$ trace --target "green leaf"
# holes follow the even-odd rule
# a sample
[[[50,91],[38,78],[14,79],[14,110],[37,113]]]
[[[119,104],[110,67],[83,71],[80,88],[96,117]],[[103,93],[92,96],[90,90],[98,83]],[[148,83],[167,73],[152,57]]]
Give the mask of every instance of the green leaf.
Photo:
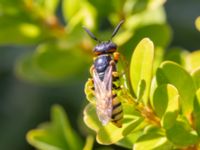
[[[193,78],[196,89],[199,89],[200,87],[200,68],[199,68],[195,70],[191,73],[191,74]]]
[[[51,116],[52,122],[51,122],[36,129],[29,131],[27,135],[27,139],[30,144],[38,149],[47,150],[59,150],[74,149],[81,150],[82,148],[82,143],[81,139],[77,135],[70,125],[67,117],[62,107],[55,105],[52,109],[52,114]]]
[[[197,17],[195,21],[195,25],[197,30],[200,31],[200,16],[198,17]]]
[[[51,13],[51,15],[56,13],[57,8],[59,3],[59,0],[46,0],[44,1],[45,5],[45,10],[48,15],[50,15]]]
[[[40,73],[34,65],[33,60],[33,56],[32,54],[29,54],[25,55],[19,59],[17,61],[15,68],[15,72],[18,77],[24,80],[35,83],[47,83],[51,82],[50,79],[46,78],[43,74],[40,74]]]
[[[140,84],[141,81],[145,82],[145,89],[144,94],[142,97],[143,102],[146,104],[148,103],[148,99],[149,95],[150,86],[152,74],[153,61],[154,53],[154,48],[153,44],[150,39],[146,38],[144,38],[137,46],[134,51],[132,55],[130,66],[130,72],[131,84],[134,91],[134,92],[139,94]],[[137,99],[139,96],[140,95],[137,95]]]
[[[83,53],[80,49],[76,49],[74,46],[74,49],[73,49],[62,47],[57,44],[43,44],[45,45],[40,45],[37,49],[34,55],[33,60],[35,65],[41,73],[55,81],[57,80],[57,81],[65,79],[74,77],[76,75],[77,77],[84,73],[88,63],[87,64],[87,59],[88,59],[87,55]]]
[[[129,50],[131,47],[135,47],[142,38],[146,37],[150,38],[153,43],[154,43],[155,47],[159,47],[163,48],[167,47],[170,42],[171,38],[171,29],[168,25],[164,24],[151,24],[149,25],[143,26],[139,26],[135,31],[134,29],[134,34],[132,34],[130,40],[123,45],[123,49],[127,49],[130,51],[122,51],[123,54],[129,59],[131,55],[131,51]],[[129,34],[133,32],[133,31],[129,33]]]
[[[45,39],[50,34],[46,31],[48,31],[48,29],[43,27],[37,23],[33,21],[32,22],[29,18],[17,16],[13,17],[7,16],[0,16],[0,21],[1,19],[0,26],[0,44],[6,45],[13,44],[34,44],[39,42]]]
[[[167,150],[172,149],[172,144],[167,140],[168,139],[161,134],[163,134],[161,130],[158,128],[154,126],[147,126],[142,136],[141,135],[135,144],[134,143],[133,149],[136,150],[165,150],[165,149]]]
[[[17,75],[21,78],[28,81],[33,82],[45,84],[58,83],[77,77],[77,78],[82,77],[81,74],[83,74],[87,71],[87,67],[89,67],[89,56],[79,49],[73,49],[73,50],[67,47],[60,45],[57,43],[53,43],[51,44],[47,44],[39,45],[34,53],[27,56],[25,56],[19,59],[16,68]]]
[[[131,132],[130,134],[126,136],[121,140],[116,143],[116,145],[117,145],[130,149],[132,149],[134,142],[135,144],[138,139],[142,134],[143,133],[142,130],[138,130],[138,131]]]
[[[151,139],[138,142],[135,145],[134,143],[134,148],[132,149],[137,150],[145,150],[143,149],[148,150],[168,150],[172,149],[172,144],[168,141],[166,137],[160,136],[161,137],[157,136],[159,137],[155,137]]]
[[[143,120],[136,110],[135,110],[133,106],[129,104],[123,104],[124,115],[123,124],[122,128],[119,128],[112,124],[111,122],[104,126],[101,123],[98,119],[96,112],[95,106],[91,104],[88,104],[85,109],[84,112],[84,121],[88,127],[97,132],[97,134],[96,138],[98,143],[103,144],[113,144],[117,142],[122,139],[133,131]]]
[[[72,17],[74,17],[75,14],[80,10],[82,2],[81,0],[72,0],[74,1],[68,0],[64,0],[62,6],[63,6],[62,9],[65,19],[65,21],[69,21]]]
[[[67,31],[70,32],[78,25],[81,23],[88,28],[94,28],[95,24],[96,12],[96,10],[89,2],[85,1],[76,0],[74,3],[74,1],[72,2],[68,0],[65,0],[63,6],[63,10],[66,22],[68,23],[67,26]],[[72,6],[75,5],[74,7]],[[88,17],[85,17],[86,16]]]
[[[195,87],[192,78],[189,73],[176,63],[168,61],[164,61],[166,62],[163,62],[158,70],[157,69],[156,77],[158,85],[166,84],[168,83],[174,85],[178,90],[180,97],[180,102],[183,113],[184,113],[188,118],[191,113],[193,108],[193,101],[195,93]]]
[[[155,50],[154,58],[153,69],[153,76],[155,74],[157,69],[160,65],[163,60],[165,50],[164,49],[160,47],[156,47]]]
[[[96,110],[94,105],[93,104],[89,104],[85,107],[84,112],[84,121],[85,123],[88,127],[96,132],[98,132],[100,127],[102,126],[100,121],[99,121],[97,116],[96,114]]]
[[[83,150],[92,150],[93,148],[94,140],[93,136],[88,136],[86,140],[85,146],[84,146]]]
[[[180,146],[187,146],[195,144],[198,142],[198,137],[196,132],[189,127],[182,121],[177,121],[171,128],[166,130],[166,135],[169,141],[170,141],[174,144]]]
[[[139,39],[138,37],[136,42],[135,36],[137,37],[138,28],[142,28],[146,26],[150,26],[153,24],[164,24],[166,20],[166,17],[165,12],[163,7],[160,7],[151,9],[145,8],[145,10],[135,13],[137,12],[133,9],[138,6],[134,6],[136,2],[137,3],[144,3],[144,1],[136,1],[128,0],[130,1],[125,1],[124,8],[124,12],[127,13],[132,13],[131,15],[127,14],[126,19],[123,26],[125,29],[125,31],[121,33],[118,33],[116,37],[114,37],[114,41],[119,45],[123,45],[128,41],[134,36],[133,40],[131,40],[130,45],[126,47],[130,48],[133,44],[134,42],[134,46],[144,37],[150,37],[151,39],[156,35],[152,34],[151,35],[151,36],[144,35],[140,35],[140,37]],[[114,17],[111,14],[110,18],[112,18],[109,20],[112,20],[119,16]],[[161,28],[157,28],[158,31]],[[133,6],[134,8],[130,7]],[[157,45],[157,44],[158,43],[154,44]],[[150,32],[152,31],[147,31]],[[145,34],[148,32],[144,33]],[[136,30],[136,34],[135,32]],[[158,34],[157,32],[156,34]]]
[[[196,50],[198,51],[195,51],[187,55],[186,62],[188,63],[186,64],[187,70],[189,70],[191,72],[195,71],[196,69],[200,67],[200,58],[199,60],[200,56],[200,50]]]
[[[134,13],[131,15],[127,17],[126,21],[124,26],[127,28],[134,28],[143,27],[148,25],[157,24],[164,24],[166,20],[166,17],[165,12],[163,7],[156,7],[158,8],[151,9],[147,9],[143,11],[138,13]],[[127,0],[127,4],[131,2],[135,3],[132,1],[128,2]]]
[[[162,118],[161,122],[163,127],[166,128],[168,128],[172,126],[175,121],[177,116],[178,116],[179,108],[179,95],[177,89],[172,85],[168,84],[164,84],[159,86],[158,86],[155,91],[152,99],[151,104],[156,114],[161,118]]]
[[[196,130],[197,131],[199,136],[200,136],[200,89],[198,89],[196,93],[196,96],[194,102],[194,107],[193,114],[194,122]]]

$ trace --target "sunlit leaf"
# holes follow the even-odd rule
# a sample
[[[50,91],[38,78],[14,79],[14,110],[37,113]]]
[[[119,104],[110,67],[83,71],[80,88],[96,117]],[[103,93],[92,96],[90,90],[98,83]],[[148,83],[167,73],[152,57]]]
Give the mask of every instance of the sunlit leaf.
[[[150,150],[167,150],[172,149],[173,145],[168,141],[166,137],[162,136],[157,136],[159,137],[153,137],[150,139],[137,142],[134,146],[134,150],[145,150],[143,149]]]
[[[127,28],[135,28],[142,27],[154,24],[161,24],[165,23],[165,18],[166,20],[164,9],[163,7],[158,7],[160,8],[152,9],[145,9],[147,10],[140,12],[142,13],[135,13],[132,15],[127,17],[129,18],[125,19],[127,20],[124,25]]]
[[[191,74],[193,78],[195,86],[196,86],[196,89],[199,89],[200,87],[200,68],[199,68],[195,70],[191,73]]]
[[[59,150],[74,149],[81,150],[82,148],[82,143],[81,139],[77,135],[70,125],[67,117],[63,109],[59,106],[55,105],[52,109],[52,114],[51,116],[52,122],[49,123],[44,126],[42,126],[37,129],[32,130],[28,132],[27,137],[27,139],[30,144],[38,149],[47,150]]]
[[[29,20],[27,17],[27,19],[23,17],[10,17],[6,16],[4,17],[0,17],[1,20],[0,25],[0,44],[27,44],[33,44],[37,43],[42,40],[47,39],[45,38],[49,35],[46,29],[42,27],[38,24]]]
[[[96,9],[89,3],[90,2],[77,0],[74,2],[70,2],[67,0],[64,1],[63,9],[65,16],[65,17],[67,24],[67,29],[66,27],[67,32],[71,32],[75,27],[81,23],[88,28],[94,28],[95,24],[96,13]],[[71,6],[76,5],[75,8]],[[88,17],[85,17],[86,16]]]
[[[200,58],[199,60],[200,56],[200,50],[196,50],[198,51],[195,51],[187,55],[186,62],[187,62],[186,65],[187,69],[191,72],[195,70],[200,67]]]
[[[154,109],[154,110],[159,117],[162,118],[161,122],[163,127],[166,128],[168,128],[172,126],[175,121],[179,111],[179,97],[177,89],[172,85],[168,84],[165,84],[158,86],[154,93],[153,100],[152,102],[151,100],[152,106]]]
[[[127,41],[122,47],[123,51],[121,51],[127,58],[129,60],[131,56],[131,51],[130,49],[134,47],[145,37],[146,37],[150,38],[153,43],[154,43],[155,47],[159,47],[164,48],[168,45],[171,39],[171,30],[169,26],[165,24],[150,24],[152,25],[140,26],[135,30],[133,35],[132,38]]]
[[[103,144],[111,144],[115,143],[120,140],[136,128],[143,120],[144,119],[140,118],[142,116],[139,116],[138,112],[135,111],[133,106],[129,104],[123,104],[124,116],[122,128],[119,128],[117,127],[113,124],[111,122],[104,126],[101,123],[98,119],[96,112],[95,106],[91,104],[87,104],[89,105],[85,108],[84,115],[84,121],[88,127],[92,129],[96,132],[97,132],[97,139],[98,143]],[[128,130],[130,132],[127,132]],[[127,131],[125,131],[126,129]]]
[[[127,148],[132,149],[134,143],[136,143],[136,142],[140,136],[141,136],[143,132],[141,130],[137,130],[139,131],[132,132],[128,135],[126,136],[121,140],[116,143],[117,145]]]
[[[84,146],[83,150],[92,150],[93,148],[94,140],[93,136],[88,136],[86,140],[85,146]]]
[[[189,73],[176,63],[168,61],[166,61],[162,63],[160,67],[157,71],[156,76],[158,85],[166,84],[168,83],[173,85],[178,89],[181,101],[180,102],[183,113],[188,117],[192,111],[193,105],[193,100],[195,93],[195,86],[193,82],[192,78]]]
[[[81,0],[72,0],[74,1],[68,0],[63,0],[63,5],[62,3],[63,8],[62,9],[65,19],[66,23],[68,21],[80,10],[82,2]]]
[[[166,130],[166,135],[169,141],[170,141],[174,144],[175,144],[179,146],[185,146],[192,145],[196,143],[197,143],[198,139],[197,133],[193,130],[191,129],[193,128],[185,127],[187,126],[183,123],[185,122],[177,121],[171,128]]]
[[[87,66],[87,55],[86,55],[79,49],[70,49],[60,46],[56,44],[45,44],[47,45],[42,45],[38,47],[36,52],[34,55],[34,61],[35,65],[38,69],[42,73],[48,77],[52,78],[52,80],[56,80],[65,79],[71,77],[75,76],[73,75],[78,75],[84,72]]]
[[[44,1],[45,5],[45,10],[47,14],[48,12],[49,16],[51,13],[51,15],[56,13],[56,10],[59,3],[59,0],[46,0]]]
[[[200,16],[198,17],[197,17],[195,21],[195,25],[198,31],[199,30],[200,32]]]
[[[193,114],[195,127],[198,133],[199,136],[200,134],[200,89],[198,89],[196,93],[196,96],[194,102],[194,107]]]
[[[123,46],[127,41],[129,44],[129,49],[130,47],[130,46],[134,46],[144,37],[148,37],[152,39],[154,39],[153,37],[158,36],[159,30],[163,30],[162,35],[162,37],[166,37],[167,40],[168,36],[163,36],[163,34],[168,35],[164,29],[165,28],[157,28],[157,32],[153,33],[153,35],[151,32],[152,31],[147,29],[147,32],[142,32],[143,35],[137,35],[138,33],[141,34],[140,32],[140,28],[144,28],[145,29],[146,27],[158,24],[158,25],[163,24],[164,24],[166,19],[165,14],[163,7],[158,7],[160,8],[152,9],[145,9],[145,11],[140,11],[142,12],[137,13],[132,9],[129,11],[134,12],[132,15],[127,15],[126,21],[124,23],[123,27],[125,28],[124,32],[118,34],[114,39],[115,42],[119,44],[118,45]],[[126,1],[126,3],[124,7],[129,7],[124,9],[127,9],[123,11],[127,12],[126,11],[131,8],[130,7],[136,3],[136,1],[128,0],[130,1]],[[130,39],[134,37],[134,41]],[[154,28],[153,32],[156,30]],[[139,3],[141,2],[139,1],[138,1]],[[136,40],[135,37],[134,36],[136,36]],[[158,45],[158,43],[155,44]],[[154,40],[152,41],[155,42]]]
[[[144,38],[137,46],[134,51],[132,55],[130,67],[130,72],[131,84],[133,89],[135,93],[138,93],[139,87],[140,86],[139,83],[140,83],[142,79],[144,83],[145,81],[145,90],[142,99],[146,105],[148,103],[148,99],[150,86],[152,74],[153,61],[154,53],[154,48],[153,44],[150,39],[146,38]],[[138,94],[137,97],[139,96]]]
[[[154,126],[149,126],[149,127],[147,126],[142,136],[141,135],[135,144],[134,143],[133,149],[136,150],[145,150],[143,149],[152,150],[160,150],[167,149],[165,150],[172,149],[172,145],[167,139],[164,135],[163,137],[162,131],[158,128]]]

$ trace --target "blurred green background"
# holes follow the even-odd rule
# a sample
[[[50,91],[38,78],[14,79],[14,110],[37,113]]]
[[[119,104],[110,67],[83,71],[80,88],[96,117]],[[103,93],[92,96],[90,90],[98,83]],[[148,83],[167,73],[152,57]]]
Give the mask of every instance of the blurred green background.
[[[127,20],[114,40],[118,43],[128,61],[132,51],[138,41],[145,36],[150,36],[157,47],[166,50],[172,47],[177,46],[192,51],[200,48],[200,34],[195,28],[194,21],[200,14],[200,1],[196,0],[184,0],[168,1],[164,4],[164,0],[113,0],[109,1],[91,0],[86,1],[72,0],[11,0],[0,0],[0,149],[5,150],[26,150],[33,149],[25,140],[26,133],[31,129],[35,128],[42,122],[49,120],[50,109],[53,104],[59,104],[64,107],[68,115],[73,128],[81,135],[84,141],[86,135],[85,126],[82,121],[82,110],[86,103],[84,91],[84,85],[89,75],[88,69],[92,62],[92,47],[96,44],[83,32],[82,25],[86,26],[102,39],[108,39],[114,27],[121,19]]]

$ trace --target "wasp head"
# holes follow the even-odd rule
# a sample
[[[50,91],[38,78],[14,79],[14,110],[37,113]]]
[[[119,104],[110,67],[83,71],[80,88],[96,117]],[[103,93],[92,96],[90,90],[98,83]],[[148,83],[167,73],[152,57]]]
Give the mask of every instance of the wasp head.
[[[99,54],[112,53],[116,51],[117,47],[117,45],[110,40],[116,35],[116,34],[124,21],[123,19],[117,26],[114,30],[111,37],[109,41],[101,42],[103,41],[101,41],[97,38],[96,37],[91,31],[84,27],[85,30],[92,39],[96,40],[99,44],[96,45],[93,50],[94,54],[99,55]]]
[[[100,54],[111,53],[115,52],[117,48],[117,45],[111,41],[104,41],[106,42],[101,42],[94,47],[93,51],[96,55]]]

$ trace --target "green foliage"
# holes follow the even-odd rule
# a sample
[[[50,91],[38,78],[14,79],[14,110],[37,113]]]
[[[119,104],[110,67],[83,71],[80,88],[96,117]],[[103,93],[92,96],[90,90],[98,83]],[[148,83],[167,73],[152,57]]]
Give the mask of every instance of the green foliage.
[[[139,43],[135,49],[131,59],[130,70],[130,76],[131,82],[133,89],[136,93],[137,98],[138,100],[142,99],[146,105],[148,102],[148,98],[150,85],[152,74],[153,63],[154,51],[153,43],[148,39],[146,39],[148,38],[144,39]],[[143,93],[143,96],[141,96],[141,93]],[[143,91],[145,92],[141,92],[141,90]]]
[[[200,128],[200,50],[191,53],[180,48],[172,48],[165,52],[172,38],[171,28],[166,22],[166,17],[163,5],[166,0],[113,0],[109,1],[89,0],[13,0],[11,1],[6,0],[0,0],[0,45],[9,45],[26,46],[26,48],[33,47],[34,51],[26,53],[18,59],[15,68],[15,72],[19,78],[37,84],[47,84],[64,83],[73,79],[83,79],[87,73],[89,66],[92,62],[92,49],[94,45],[89,37],[85,35],[82,26],[86,26],[100,38],[109,39],[112,32],[111,28],[117,24],[120,20],[125,19],[125,22],[120,31],[112,40],[118,44],[120,52],[122,56],[119,62],[118,70],[121,75],[120,80],[123,87],[119,92],[119,98],[122,103],[124,115],[123,124],[122,128],[118,128],[111,123],[105,126],[101,124],[96,115],[96,107],[94,94],[91,90],[92,82],[87,82],[85,89],[86,97],[90,103],[84,108],[84,122],[96,135],[96,141],[101,144],[106,145],[115,144],[127,148],[137,150],[162,150],[199,148]],[[43,124],[36,129],[29,131],[27,135],[27,141],[33,146],[38,149],[45,150],[62,150],[73,149],[77,150],[81,149],[88,150],[92,149],[94,140],[88,131],[83,132],[89,134],[84,147],[82,140],[71,127],[64,111],[60,106],[54,106],[52,110],[51,122]],[[195,22],[198,30],[200,30],[199,16]],[[100,29],[99,33],[96,29]],[[130,62],[130,66],[126,65]]]
[[[195,23],[197,30],[200,31],[200,16],[196,18]]]
[[[153,66],[154,62],[157,58],[153,56],[155,50],[153,44],[150,39],[144,38],[139,43],[133,52],[130,65],[130,81],[134,95],[132,96],[126,89],[122,89],[120,98],[123,103],[124,117],[122,128],[118,128],[111,123],[107,125],[103,126],[98,119],[95,112],[95,96],[92,102],[85,107],[84,120],[87,126],[96,132],[97,136],[96,137],[98,143],[103,144],[116,144],[131,149],[147,149],[151,150],[153,149],[160,150],[183,149],[193,147],[197,148],[199,140],[199,112],[200,108],[199,101],[199,70],[198,59],[197,59],[199,51],[191,53],[180,51],[174,55],[169,55],[163,59],[169,59],[162,62],[153,75]],[[182,56],[181,61],[178,62],[184,66],[168,60],[175,58],[173,57]],[[87,96],[90,91],[85,91]],[[147,92],[147,88],[151,92]]]
[[[51,122],[42,124],[36,129],[29,131],[27,135],[27,139],[30,144],[35,146],[36,148],[46,150],[59,150],[74,149],[81,150],[83,146],[82,144],[82,140],[81,139],[73,129],[72,129],[70,124],[69,123],[68,118],[65,113],[62,107],[56,105],[52,107],[51,116]]]

